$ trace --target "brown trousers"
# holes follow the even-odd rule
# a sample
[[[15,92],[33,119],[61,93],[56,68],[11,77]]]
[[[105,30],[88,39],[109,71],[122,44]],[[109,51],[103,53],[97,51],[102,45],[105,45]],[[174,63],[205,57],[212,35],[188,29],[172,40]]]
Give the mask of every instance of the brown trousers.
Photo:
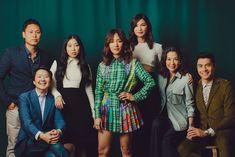
[[[235,147],[234,149],[235,141],[235,131],[227,129],[228,130],[222,130],[215,133],[217,134],[213,137],[203,138],[196,138],[191,141],[187,139],[184,140],[178,147],[178,151],[181,157],[202,157],[202,153],[205,146],[208,145],[213,144],[217,146],[219,150],[219,156],[222,157],[234,157],[235,153]]]

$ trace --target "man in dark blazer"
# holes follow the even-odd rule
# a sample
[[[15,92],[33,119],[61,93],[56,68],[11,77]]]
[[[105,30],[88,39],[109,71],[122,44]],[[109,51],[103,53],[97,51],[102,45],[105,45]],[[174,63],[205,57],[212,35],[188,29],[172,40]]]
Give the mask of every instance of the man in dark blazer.
[[[65,127],[65,123],[60,110],[55,107],[55,103],[54,98],[48,90],[50,86],[52,79],[52,74],[48,68],[41,67],[36,70],[34,80],[33,82],[36,88],[30,91],[24,93],[19,96],[19,112],[21,124],[21,128],[18,137],[18,141],[15,148],[15,153],[16,157],[45,157],[49,156],[62,157],[67,157],[68,153],[63,146],[59,141],[61,136],[64,131]]]
[[[215,77],[215,62],[213,54],[204,54],[197,57],[197,69],[198,73],[201,78],[198,84],[196,91],[196,105],[198,110],[200,123],[198,128],[194,127],[188,130],[187,139],[181,143],[181,144],[178,148],[179,152],[182,157],[201,157],[203,148],[207,145],[214,144],[218,146],[219,152],[219,157],[234,157],[235,153],[235,115],[235,97],[231,83],[227,80],[220,78]]]
[[[20,126],[18,112],[17,101],[19,94],[33,89],[34,87],[32,82],[33,78],[33,71],[40,66],[45,66],[50,67],[49,62],[48,55],[42,50],[38,46],[41,36],[41,27],[38,21],[33,19],[29,19],[24,22],[23,26],[22,35],[24,39],[24,45],[12,48],[8,48],[2,56],[0,60],[0,103],[4,104],[7,108],[6,117],[6,124],[8,140],[8,144],[6,152],[6,157],[14,157],[14,148],[16,140]],[[4,81],[8,76],[8,84],[4,85]]]

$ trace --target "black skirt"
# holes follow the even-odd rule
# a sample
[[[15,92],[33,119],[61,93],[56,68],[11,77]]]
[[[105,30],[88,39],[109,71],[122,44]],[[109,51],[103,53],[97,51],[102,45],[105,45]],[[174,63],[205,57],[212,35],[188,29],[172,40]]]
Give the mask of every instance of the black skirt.
[[[88,98],[84,88],[63,88],[59,90],[65,102],[64,108],[62,109],[62,113],[66,123],[66,130],[63,136],[63,143],[72,143],[76,145],[86,145],[94,141],[97,137],[95,134],[96,133],[94,129],[93,128],[93,121],[92,114]]]

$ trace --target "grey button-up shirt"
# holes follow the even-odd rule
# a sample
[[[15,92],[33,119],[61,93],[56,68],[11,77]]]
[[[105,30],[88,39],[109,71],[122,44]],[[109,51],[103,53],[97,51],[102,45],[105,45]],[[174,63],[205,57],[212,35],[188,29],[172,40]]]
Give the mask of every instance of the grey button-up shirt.
[[[188,76],[184,76],[177,72],[175,76],[172,80],[169,81],[168,86],[167,84],[167,78],[162,77],[164,76],[159,75],[158,80],[158,84],[160,89],[161,101],[161,113],[166,105],[167,109],[168,116],[172,123],[175,130],[178,131],[182,131],[187,129],[188,123],[188,117],[192,117],[194,114],[194,106],[195,104],[193,94],[193,86],[192,84],[188,84],[188,80],[189,80]]]

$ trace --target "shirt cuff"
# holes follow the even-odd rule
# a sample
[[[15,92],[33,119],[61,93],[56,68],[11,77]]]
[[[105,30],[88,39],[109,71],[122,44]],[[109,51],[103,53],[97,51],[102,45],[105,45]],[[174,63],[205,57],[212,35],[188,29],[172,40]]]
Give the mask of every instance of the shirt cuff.
[[[194,117],[194,112],[188,112],[188,119],[190,117]]]
[[[39,131],[38,131],[35,136],[36,141],[37,140],[41,140],[39,138],[39,135],[43,132]]]
[[[57,129],[57,131],[61,134],[59,135],[63,135],[62,131],[60,130],[62,129]]]
[[[207,129],[207,130],[210,136],[215,136],[216,133],[215,132],[212,128],[211,128]]]
[[[101,114],[100,110],[95,109],[95,120],[97,118],[101,118]]]

